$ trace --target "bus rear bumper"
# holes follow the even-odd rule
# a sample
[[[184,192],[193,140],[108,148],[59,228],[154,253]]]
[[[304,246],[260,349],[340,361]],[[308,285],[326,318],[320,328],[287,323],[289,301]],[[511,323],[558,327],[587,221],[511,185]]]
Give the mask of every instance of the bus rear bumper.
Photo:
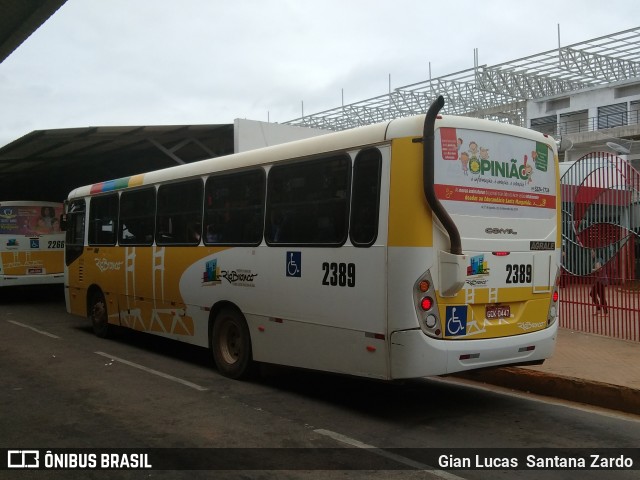
[[[516,336],[491,339],[465,340],[438,340],[428,337],[420,329],[394,332],[391,337],[391,379],[414,378],[446,374],[475,369],[538,362],[548,358],[553,354],[557,337],[558,321],[551,326],[543,330]]]
[[[4,275],[0,276],[0,287],[9,286],[22,286],[39,285],[62,284],[64,283],[64,273],[58,274],[30,275]]]

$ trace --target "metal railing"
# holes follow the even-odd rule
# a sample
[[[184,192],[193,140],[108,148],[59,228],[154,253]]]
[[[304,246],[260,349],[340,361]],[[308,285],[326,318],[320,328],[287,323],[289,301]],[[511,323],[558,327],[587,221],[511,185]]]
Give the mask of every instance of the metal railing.
[[[531,129],[554,136],[560,136],[575,133],[590,132],[617,127],[640,124],[640,110],[629,110],[631,111],[620,112],[592,117],[556,122],[552,122],[536,125],[531,125]]]
[[[628,162],[613,154],[592,152],[583,156],[565,172],[561,179],[562,213],[562,272],[560,280],[560,325],[565,328],[640,342],[640,206],[637,199],[640,189],[640,173]]]
[[[564,328],[616,338],[633,341],[640,342],[640,281],[636,279],[624,278],[609,276],[606,284],[601,287],[602,291],[601,297],[607,305],[600,309],[596,303],[596,279],[592,276],[580,276],[572,275],[563,270],[560,285],[560,326]]]

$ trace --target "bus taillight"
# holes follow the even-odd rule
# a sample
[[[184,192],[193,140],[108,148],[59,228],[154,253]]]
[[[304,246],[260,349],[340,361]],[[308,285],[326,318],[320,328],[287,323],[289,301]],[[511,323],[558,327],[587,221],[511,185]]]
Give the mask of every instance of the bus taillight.
[[[414,304],[420,327],[425,334],[434,338],[442,338],[442,331],[440,327],[440,317],[436,301],[436,293],[431,276],[430,272],[426,271],[415,283],[413,293]]]
[[[430,297],[426,296],[428,297],[423,297],[420,304],[423,311],[428,311],[432,308],[433,304],[433,300]]]
[[[547,317],[547,326],[551,326],[557,320],[558,314],[559,290],[559,281],[561,273],[561,269],[558,269],[555,281],[553,285],[553,289]]]

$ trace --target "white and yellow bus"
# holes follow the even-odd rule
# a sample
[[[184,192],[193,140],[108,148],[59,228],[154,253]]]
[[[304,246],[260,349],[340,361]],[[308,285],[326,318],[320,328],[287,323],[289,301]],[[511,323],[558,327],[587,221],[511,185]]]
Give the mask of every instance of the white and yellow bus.
[[[64,284],[64,233],[60,228],[59,220],[63,210],[62,203],[35,201],[2,201],[0,205],[0,287],[46,284]]]
[[[66,297],[68,312],[89,317],[98,336],[105,336],[117,325],[209,348],[220,373],[233,378],[244,377],[257,361],[389,380],[434,375],[491,366],[540,363],[552,354],[556,341],[558,303],[556,281],[560,260],[559,188],[557,152],[553,138],[526,129],[477,119],[437,115],[444,101],[439,97],[427,115],[416,116],[81,187],[71,192],[67,200]]]

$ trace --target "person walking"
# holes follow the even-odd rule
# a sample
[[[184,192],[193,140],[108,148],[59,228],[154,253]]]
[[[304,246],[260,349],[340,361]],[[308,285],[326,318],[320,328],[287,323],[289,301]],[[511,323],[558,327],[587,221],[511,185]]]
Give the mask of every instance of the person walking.
[[[597,254],[595,249],[591,249],[592,267],[592,272],[594,281],[590,293],[592,300],[596,307],[595,315],[608,315],[608,307],[606,299],[606,290],[607,278],[602,259]]]

